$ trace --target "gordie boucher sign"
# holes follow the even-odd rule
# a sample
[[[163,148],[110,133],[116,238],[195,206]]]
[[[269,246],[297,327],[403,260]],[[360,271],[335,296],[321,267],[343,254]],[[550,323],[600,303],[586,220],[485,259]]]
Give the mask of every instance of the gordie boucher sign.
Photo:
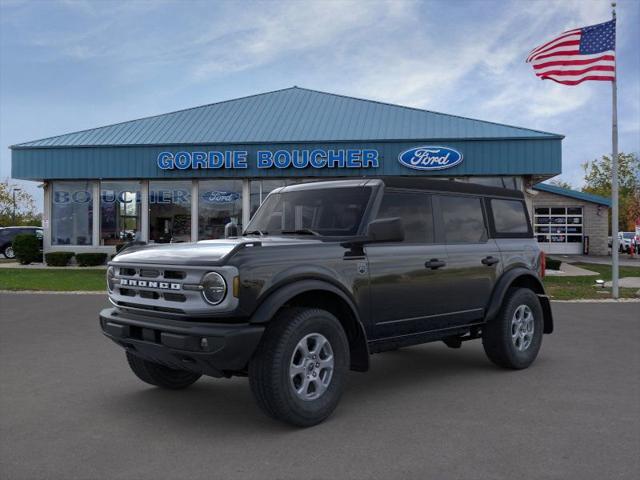
[[[374,149],[317,149],[303,150],[258,150],[253,156],[245,150],[209,151],[195,151],[161,152],[157,158],[157,167],[164,170],[235,169],[246,169],[253,165],[260,169],[308,169],[357,169],[378,168],[380,164],[380,153]],[[425,171],[451,168],[462,162],[463,158],[461,153],[449,147],[435,146],[422,146],[409,149],[399,154],[398,162],[408,168]]]

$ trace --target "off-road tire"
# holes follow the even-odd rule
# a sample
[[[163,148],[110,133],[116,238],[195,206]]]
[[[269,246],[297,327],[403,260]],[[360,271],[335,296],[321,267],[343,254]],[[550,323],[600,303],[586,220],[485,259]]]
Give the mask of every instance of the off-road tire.
[[[529,367],[536,358],[542,343],[543,329],[543,312],[537,295],[528,288],[512,288],[506,293],[501,310],[496,317],[488,322],[484,328],[482,335],[482,342],[487,357],[495,364],[503,368],[516,369],[523,369]],[[522,305],[528,306],[533,315],[534,330],[530,345],[523,352],[517,349],[512,339],[512,320],[517,308]]]
[[[173,369],[162,365],[145,360],[126,351],[126,357],[129,365],[134,374],[141,380],[149,384],[163,388],[176,390],[188,387],[197,381],[202,375],[192,372]]]
[[[300,427],[308,427],[319,423],[326,419],[335,409],[343,392],[350,363],[350,355],[348,339],[342,326],[335,316],[324,310],[312,308],[287,308],[280,311],[270,322],[258,348],[249,364],[249,379],[252,392],[260,408],[270,417]],[[306,400],[298,398],[291,383],[289,370],[293,353],[299,343],[306,335],[319,333],[329,341],[334,357],[334,367],[330,383],[322,395],[314,400]]]

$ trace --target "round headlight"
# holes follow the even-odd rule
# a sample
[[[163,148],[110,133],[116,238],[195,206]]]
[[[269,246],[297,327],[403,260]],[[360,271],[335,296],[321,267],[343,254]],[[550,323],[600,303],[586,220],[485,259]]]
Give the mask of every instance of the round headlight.
[[[113,266],[109,266],[107,270],[106,278],[107,282],[107,287],[109,292],[112,292],[115,283],[114,281],[115,273],[115,269]]]
[[[203,288],[202,293],[204,298],[209,304],[216,305],[222,302],[226,294],[227,288],[226,282],[222,276],[215,272],[211,272],[204,275],[201,284]]]

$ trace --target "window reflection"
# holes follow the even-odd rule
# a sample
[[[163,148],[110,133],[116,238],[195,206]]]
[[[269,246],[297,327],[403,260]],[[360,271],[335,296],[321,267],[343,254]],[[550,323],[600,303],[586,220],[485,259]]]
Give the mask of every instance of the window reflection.
[[[170,243],[187,242],[191,240],[191,181],[150,181],[149,186],[149,241],[156,243]]]
[[[124,182],[102,182],[100,196],[101,234],[101,245],[116,245],[140,239],[140,204],[141,200],[140,189],[140,182],[128,181]]]
[[[51,234],[51,245],[91,245],[93,228],[93,203],[92,186],[90,182],[54,182],[52,189]]]
[[[242,227],[242,180],[213,180],[199,182],[198,214],[199,220],[199,229],[198,236],[199,240],[224,238],[224,228],[227,223],[232,222],[238,225],[240,230]]]

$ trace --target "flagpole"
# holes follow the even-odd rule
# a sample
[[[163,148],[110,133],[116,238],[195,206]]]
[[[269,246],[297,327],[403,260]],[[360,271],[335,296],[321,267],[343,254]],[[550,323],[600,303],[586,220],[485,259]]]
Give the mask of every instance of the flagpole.
[[[619,214],[618,207],[618,139],[617,104],[617,54],[616,56],[615,75],[612,84],[612,162],[611,166],[612,170],[612,186],[611,190],[612,204],[612,216],[611,214],[612,232],[612,297],[616,300],[619,296],[619,259],[618,218]],[[612,2],[612,18],[616,20],[616,2]]]

